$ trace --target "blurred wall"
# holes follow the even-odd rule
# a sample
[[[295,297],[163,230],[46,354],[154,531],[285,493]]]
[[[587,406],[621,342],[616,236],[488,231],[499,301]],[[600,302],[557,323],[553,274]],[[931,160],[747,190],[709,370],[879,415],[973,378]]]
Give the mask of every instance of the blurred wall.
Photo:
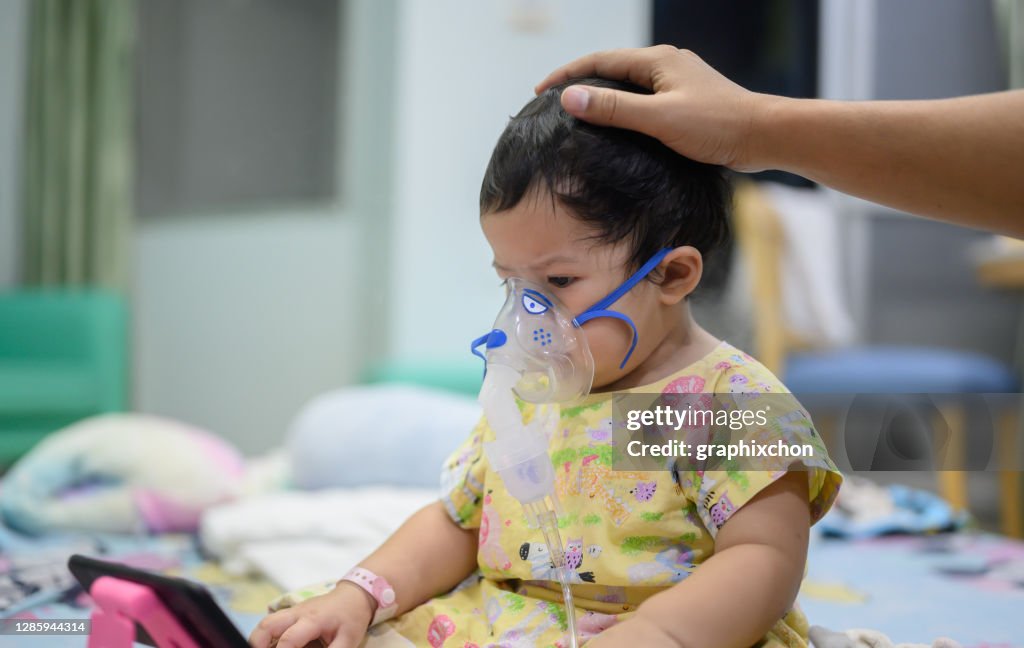
[[[995,26],[992,3],[969,0],[901,0],[897,2],[877,2],[875,76],[874,81],[875,97],[881,99],[923,99],[989,92],[1006,89],[1006,77]]]
[[[136,268],[136,408],[175,417],[215,430],[252,453],[278,445],[289,423],[307,399],[352,381],[374,349],[383,312],[382,285],[376,275],[386,230],[392,148],[390,142],[395,6],[391,0],[349,0],[342,11],[338,138],[346,144],[339,154],[342,193],[337,204],[142,220],[138,225]]]
[[[1021,295],[991,290],[978,286],[969,247],[989,234],[919,219],[881,208],[871,208],[866,273],[870,307],[864,319],[864,335],[870,342],[951,346],[985,353],[1008,363],[1012,361]],[[1006,88],[1005,68],[996,33],[991,3],[962,0],[902,0],[901,2],[876,2],[873,99],[925,99],[997,91]]]
[[[838,251],[845,259],[851,306],[863,342],[878,344],[908,344],[958,348],[980,352],[1010,363],[1017,327],[1020,295],[986,289],[977,284],[969,247],[990,235],[922,219],[832,192],[839,209],[848,217],[842,219],[844,249]],[[901,2],[822,0],[821,85],[823,97],[852,100],[934,98],[1000,90],[1005,80],[990,3],[965,0],[905,0]]]
[[[391,306],[393,315],[388,333],[391,354],[468,358],[468,342],[489,328],[505,296],[490,265],[492,256],[478,225],[478,198],[481,180],[494,143],[509,118],[533,96],[532,87],[556,66],[595,49],[643,46],[649,41],[649,2],[633,0],[506,0],[495,2],[434,1],[407,0],[400,2],[396,131],[395,210],[392,224],[393,242]]]
[[[279,443],[284,430],[301,405],[312,396],[352,380],[357,360],[353,339],[360,322],[346,305],[356,290],[355,224],[349,214],[333,213],[276,212],[272,214],[232,214],[184,220],[140,223],[136,239],[135,328],[135,405],[138,410],[176,417],[218,432],[249,451],[260,451]]]
[[[20,229],[18,214],[18,187],[21,156],[20,147],[23,104],[24,98],[24,68],[27,26],[27,3],[23,0],[4,0],[0,5],[0,289],[16,285],[18,274]]]

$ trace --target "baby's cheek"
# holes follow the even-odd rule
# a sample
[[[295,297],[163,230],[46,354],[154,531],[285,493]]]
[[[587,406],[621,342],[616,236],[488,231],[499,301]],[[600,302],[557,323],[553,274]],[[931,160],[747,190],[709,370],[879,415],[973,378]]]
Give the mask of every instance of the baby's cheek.
[[[597,388],[621,378],[625,372],[618,367],[628,351],[631,340],[631,330],[624,324],[615,320],[595,320],[587,323],[583,328],[595,363],[595,374],[594,387]]]

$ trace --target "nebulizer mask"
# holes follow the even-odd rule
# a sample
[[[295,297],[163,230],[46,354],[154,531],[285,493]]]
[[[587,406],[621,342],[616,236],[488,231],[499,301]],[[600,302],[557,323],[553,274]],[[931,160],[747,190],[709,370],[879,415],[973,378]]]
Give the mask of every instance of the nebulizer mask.
[[[570,585],[570,574],[559,535],[557,518],[562,512],[554,488],[554,469],[548,454],[548,441],[558,422],[558,405],[575,401],[589,394],[594,378],[594,361],[581,326],[592,318],[609,317],[621,320],[633,330],[631,344],[620,365],[625,367],[638,342],[638,332],[630,317],[609,308],[652,271],[670,250],[665,248],[653,257],[619,287],[579,315],[574,315],[555,297],[536,284],[516,277],[507,280],[507,297],[490,332],[474,340],[471,346],[473,353],[486,360],[485,376],[479,397],[487,421],[494,433],[494,440],[484,443],[484,452],[493,470],[499,474],[506,488],[522,504],[528,523],[541,529],[564,596],[572,646],[577,646],[574,609]],[[524,424],[515,398],[541,406],[529,424]]]

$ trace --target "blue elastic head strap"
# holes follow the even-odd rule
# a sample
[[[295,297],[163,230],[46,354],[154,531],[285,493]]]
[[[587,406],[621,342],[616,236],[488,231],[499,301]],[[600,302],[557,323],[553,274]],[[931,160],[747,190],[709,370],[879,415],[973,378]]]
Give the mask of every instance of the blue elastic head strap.
[[[638,341],[638,331],[630,318],[622,313],[607,309],[639,283],[657,266],[673,248],[663,248],[652,257],[622,284],[605,297],[594,304],[574,319],[577,326],[581,326],[586,322],[599,317],[611,317],[624,322],[629,325],[633,333],[631,344],[619,368],[623,369],[634,351]]]

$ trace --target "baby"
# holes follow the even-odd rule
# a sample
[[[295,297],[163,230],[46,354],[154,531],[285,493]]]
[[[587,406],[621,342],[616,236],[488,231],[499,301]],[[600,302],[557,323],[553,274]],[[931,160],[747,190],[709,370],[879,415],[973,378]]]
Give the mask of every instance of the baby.
[[[481,187],[481,224],[500,280],[517,277],[543,287],[572,313],[582,314],[633,276],[643,277],[612,304],[621,317],[592,318],[581,325],[594,360],[593,393],[563,407],[548,450],[556,473],[556,493],[566,513],[559,521],[572,581],[580,635],[588,647],[807,646],[807,622],[794,603],[805,565],[809,528],[831,505],[841,480],[810,424],[789,428],[789,440],[813,445],[817,451],[796,470],[617,471],[612,469],[611,392],[677,393],[786,392],[777,379],[754,359],[705,331],[693,320],[687,300],[700,283],[705,258],[725,241],[731,193],[722,169],[682,158],[655,140],[633,132],[592,126],[568,116],[559,105],[560,85],[533,99],[511,120],[496,145]],[[494,434],[484,419],[444,465],[441,500],[417,512],[376,551],[323,595],[289,595],[251,634],[254,647],[296,648],[319,638],[331,648],[354,646],[568,646],[566,614],[541,532],[526,525],[522,509],[489,466],[481,448]],[[573,81],[645,93],[630,85],[590,78]],[[524,421],[533,417],[532,406],[523,406]]]

